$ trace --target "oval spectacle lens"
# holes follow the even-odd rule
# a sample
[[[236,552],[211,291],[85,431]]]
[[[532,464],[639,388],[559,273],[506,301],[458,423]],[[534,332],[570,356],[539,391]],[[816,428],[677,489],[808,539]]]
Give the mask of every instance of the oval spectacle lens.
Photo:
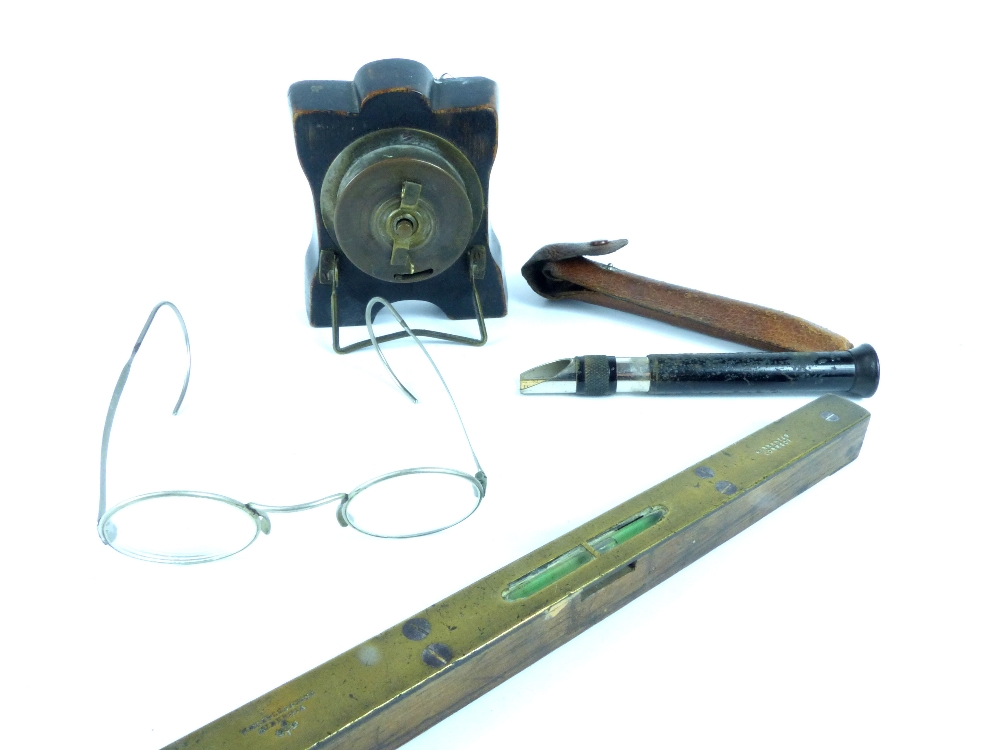
[[[369,535],[381,537],[407,537],[424,535],[450,527],[462,521],[475,511],[481,500],[480,486],[468,475],[431,470],[423,472],[387,475],[353,491],[343,513],[353,527]]]
[[[134,498],[110,510],[102,521],[104,536],[115,550],[136,558],[156,562],[187,564],[212,561],[232,555],[246,548],[258,536],[259,528],[255,516],[244,506],[224,496],[192,492],[177,491],[152,493]]]

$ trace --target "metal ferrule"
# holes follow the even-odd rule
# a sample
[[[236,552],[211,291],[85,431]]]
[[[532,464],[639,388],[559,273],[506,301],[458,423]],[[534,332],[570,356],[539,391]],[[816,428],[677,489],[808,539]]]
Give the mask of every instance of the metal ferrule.
[[[648,393],[650,389],[650,369],[648,357],[632,357],[628,358],[616,358],[617,372],[617,393]]]

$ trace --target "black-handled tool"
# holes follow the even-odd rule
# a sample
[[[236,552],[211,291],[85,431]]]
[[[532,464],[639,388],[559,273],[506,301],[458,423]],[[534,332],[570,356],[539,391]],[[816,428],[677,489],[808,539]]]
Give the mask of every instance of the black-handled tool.
[[[858,397],[869,397],[876,392],[879,381],[879,361],[873,346],[863,344],[850,350],[825,352],[671,354],[624,358],[592,355],[560,360],[528,370],[520,375],[520,391],[527,394],[557,393],[590,396],[603,396],[618,393],[642,393],[654,395],[736,395],[758,393],[822,393],[839,392]]]

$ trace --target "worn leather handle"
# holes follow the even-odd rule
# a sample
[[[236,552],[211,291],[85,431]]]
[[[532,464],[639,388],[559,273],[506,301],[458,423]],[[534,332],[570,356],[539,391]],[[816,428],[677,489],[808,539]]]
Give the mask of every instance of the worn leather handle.
[[[834,351],[852,349],[852,344],[846,338],[796,316],[772,309],[650,279],[589,260],[584,255],[604,255],[615,251],[627,244],[627,240],[601,240],[589,243],[560,243],[542,247],[522,268],[522,274],[534,291],[550,299],[576,299],[658,320],[684,328],[767,351]]]

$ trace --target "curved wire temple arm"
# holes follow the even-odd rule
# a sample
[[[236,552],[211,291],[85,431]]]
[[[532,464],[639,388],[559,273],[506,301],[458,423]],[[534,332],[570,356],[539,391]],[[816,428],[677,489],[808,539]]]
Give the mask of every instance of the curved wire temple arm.
[[[111,430],[115,414],[136,355],[158,311],[163,307],[168,307],[175,313],[183,333],[188,363],[183,386],[172,413],[176,415],[184,400],[189,383],[191,370],[191,359],[190,340],[185,322],[178,308],[170,301],[162,301],[153,307],[134,345],[131,354],[121,372],[112,395],[105,421],[102,440],[100,471],[100,489],[98,519],[98,528],[106,510],[107,477],[107,459]],[[102,535],[102,541],[107,542]]]
[[[383,297],[373,297],[367,304],[365,315],[366,324],[371,344],[374,348],[384,366],[402,391],[415,404],[418,399],[402,383],[389,364],[379,345],[380,341],[384,341],[387,337],[376,337],[372,326],[373,308],[378,304],[383,305],[393,316],[397,322],[403,329],[402,334],[410,336],[430,363],[442,385],[451,403],[477,469],[476,477],[482,485],[484,495],[486,486],[486,477],[476,455],[463,420],[453,396],[439,369],[417,334],[422,332],[412,330],[391,303]]]
[[[248,508],[266,517],[266,513],[288,513],[308,510],[334,502],[339,503],[336,514],[338,522],[343,528],[353,526],[346,517],[347,508],[353,496],[368,486],[391,478],[417,473],[444,473],[473,479],[479,486],[479,500],[485,496],[487,477],[480,464],[473,448],[463,421],[453,396],[436,364],[417,335],[422,332],[412,330],[391,303],[384,298],[376,297],[370,300],[366,308],[365,318],[370,340],[367,344],[373,346],[383,365],[406,396],[416,404],[417,398],[402,383],[389,364],[379,344],[385,341],[410,336],[428,360],[445,390],[454,409],[477,470],[473,478],[457,470],[434,467],[420,467],[391,472],[369,481],[349,493],[335,493],[313,501],[289,506],[280,506],[251,503],[247,504]],[[372,321],[374,307],[380,304],[386,307],[403,330],[387,336],[375,337]],[[443,530],[443,528],[415,535],[419,536]]]

